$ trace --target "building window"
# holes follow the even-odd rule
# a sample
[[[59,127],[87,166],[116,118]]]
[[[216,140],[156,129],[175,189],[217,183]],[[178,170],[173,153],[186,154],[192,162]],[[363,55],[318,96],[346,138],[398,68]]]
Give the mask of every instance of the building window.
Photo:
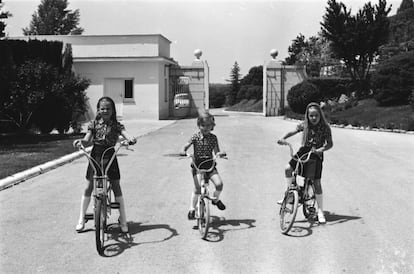
[[[126,99],[130,99],[134,98],[133,93],[133,80],[125,80],[125,81],[124,98]]]

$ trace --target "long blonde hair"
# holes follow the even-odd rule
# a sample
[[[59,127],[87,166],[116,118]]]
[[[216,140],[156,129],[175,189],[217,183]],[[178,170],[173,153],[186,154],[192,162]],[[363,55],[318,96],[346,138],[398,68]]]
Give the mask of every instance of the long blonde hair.
[[[322,124],[323,128],[324,127],[330,128],[329,124],[320,105],[318,103],[312,102],[308,104],[306,108],[304,120],[304,127],[302,141],[302,145],[305,145],[309,131],[309,127],[310,123],[308,115],[309,109],[313,107],[316,108],[320,115],[320,119],[318,123],[318,124]]]

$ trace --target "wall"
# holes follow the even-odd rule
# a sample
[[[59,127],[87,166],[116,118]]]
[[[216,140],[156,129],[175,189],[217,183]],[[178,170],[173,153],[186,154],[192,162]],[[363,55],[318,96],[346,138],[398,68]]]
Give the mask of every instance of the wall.
[[[294,66],[287,66],[280,64],[282,63],[273,59],[263,66],[263,115],[268,116],[284,115],[285,108],[288,104],[287,99],[288,92],[291,87],[303,81],[307,77],[306,72],[304,67]]]
[[[98,99],[104,95],[104,80],[110,78],[133,79],[134,87],[133,85],[134,99],[130,102],[125,102],[123,108],[123,119],[159,119],[158,96],[159,86],[157,77],[159,68],[157,63],[145,62],[78,62],[74,64],[75,72],[83,75],[91,80],[91,86],[87,89],[90,105],[96,106]],[[96,107],[92,110],[95,114]]]

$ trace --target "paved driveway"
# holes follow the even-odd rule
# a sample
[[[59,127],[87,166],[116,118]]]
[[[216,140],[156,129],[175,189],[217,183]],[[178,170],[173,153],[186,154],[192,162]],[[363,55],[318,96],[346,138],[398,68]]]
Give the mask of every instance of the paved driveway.
[[[88,222],[86,232],[77,234],[74,230],[78,214],[86,167],[86,159],[80,159],[16,186],[0,192],[0,232],[0,273],[248,273],[414,273],[414,241],[412,235],[414,205],[412,200],[414,167],[414,137],[410,135],[352,130],[333,128],[334,148],[326,154],[323,176],[327,225],[308,224],[300,213],[291,236],[281,235],[279,228],[276,200],[280,198],[284,190],[283,169],[289,158],[287,147],[276,146],[275,140],[294,127],[296,123],[279,118],[218,112],[216,116],[217,125],[214,132],[218,136],[222,149],[227,151],[229,159],[218,162],[218,169],[224,181],[223,200],[228,208],[222,212],[212,208],[213,227],[207,241],[201,240],[197,231],[193,229],[194,222],[186,220],[192,182],[188,161],[172,157],[197,129],[195,119],[179,120],[141,138],[133,151],[123,151],[119,156],[122,177],[121,181],[127,206],[130,235],[122,236],[115,225],[104,256],[99,256],[95,250],[93,226]],[[297,148],[300,141],[300,135],[290,138]],[[110,221],[114,223],[119,215],[114,211]],[[133,122],[126,127],[136,130]]]

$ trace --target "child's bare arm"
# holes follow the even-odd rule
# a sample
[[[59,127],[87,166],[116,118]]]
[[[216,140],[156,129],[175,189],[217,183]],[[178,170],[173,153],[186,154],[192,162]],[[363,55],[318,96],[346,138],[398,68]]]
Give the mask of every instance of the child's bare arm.
[[[126,130],[124,130],[121,132],[121,136],[127,140],[130,144],[135,144],[136,142],[136,138],[131,136]]]
[[[291,131],[287,133],[280,139],[278,141],[279,144],[282,144],[286,142],[286,139],[292,136],[293,136],[299,132],[298,130],[294,130],[292,131]]]
[[[184,145],[181,150],[180,155],[186,155],[186,152],[192,144],[193,143],[188,143]]]
[[[326,151],[332,148],[333,146],[332,136],[329,136],[329,138],[327,138],[325,144],[321,147],[315,150],[315,151],[317,154],[321,154],[325,151]]]
[[[84,137],[82,139],[78,139],[73,142],[73,146],[76,147],[81,144],[87,143],[85,144],[87,144],[91,142],[93,134],[92,136],[92,134],[91,130],[88,130]]]
[[[224,156],[227,154],[223,151],[220,151],[220,148],[218,142],[217,143],[213,150],[215,155],[220,156],[218,157],[222,156]]]

